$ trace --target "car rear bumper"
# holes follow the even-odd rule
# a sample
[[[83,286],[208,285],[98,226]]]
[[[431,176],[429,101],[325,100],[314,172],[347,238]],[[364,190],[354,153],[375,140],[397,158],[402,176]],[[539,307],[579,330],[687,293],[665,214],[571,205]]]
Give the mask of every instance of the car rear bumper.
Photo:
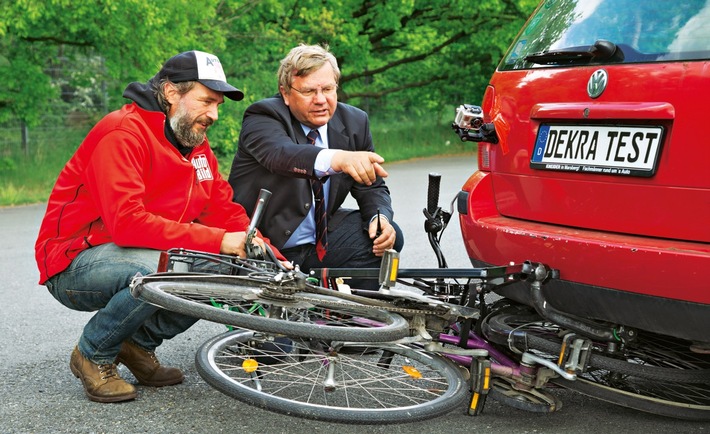
[[[528,260],[543,263],[560,270],[560,278],[571,285],[589,289],[600,288],[646,296],[710,305],[710,285],[707,274],[710,269],[710,244],[633,236],[551,225],[504,217],[497,212],[493,198],[493,187],[489,173],[479,171],[472,175],[462,188],[457,201],[464,244],[471,259],[497,265]]]

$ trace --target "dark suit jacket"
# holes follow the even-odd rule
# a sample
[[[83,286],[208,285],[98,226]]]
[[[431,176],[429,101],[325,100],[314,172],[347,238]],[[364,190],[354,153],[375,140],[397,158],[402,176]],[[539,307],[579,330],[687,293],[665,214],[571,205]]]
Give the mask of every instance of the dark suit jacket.
[[[254,103],[245,112],[237,150],[229,177],[229,182],[234,191],[234,200],[242,205],[251,216],[261,188],[267,189],[273,193],[259,225],[260,230],[277,248],[281,248],[306,216],[312,204],[312,194],[309,180],[315,177],[313,167],[319,148],[309,144],[299,122],[292,115],[281,97],[277,96]],[[359,184],[346,174],[331,175],[328,205],[328,229],[333,230],[338,224],[340,213],[335,214],[350,192],[358,204],[365,224],[379,211],[393,222],[393,212],[388,188],[380,177],[370,186]],[[328,125],[329,148],[353,151],[374,151],[368,117],[364,111],[339,102],[336,110]]]

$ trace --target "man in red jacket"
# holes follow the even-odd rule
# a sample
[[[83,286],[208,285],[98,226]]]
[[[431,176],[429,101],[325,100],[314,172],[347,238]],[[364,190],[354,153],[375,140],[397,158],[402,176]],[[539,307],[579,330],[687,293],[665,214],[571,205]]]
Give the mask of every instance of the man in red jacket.
[[[35,247],[36,260],[40,271],[40,281],[60,303],[74,310],[97,312],[86,325],[70,360],[70,369],[82,382],[89,399],[100,402],[115,402],[133,399],[137,396],[135,387],[119,377],[115,364],[124,363],[142,385],[165,386],[182,382],[184,377],[180,369],[161,366],[153,352],[162,342],[188,329],[197,319],[162,310],[132,297],[129,290],[130,281],[138,273],[145,275],[156,271],[160,251],[177,247],[246,257],[245,242],[249,218],[243,207],[232,201],[233,189],[219,174],[217,162],[206,136],[207,128],[218,119],[218,107],[226,97],[236,101],[243,99],[243,92],[228,83],[217,56],[199,51],[189,51],[170,58],[156,75],[146,83],[130,83],[123,96],[134,101],[103,118],[90,132],[59,175],[50,197]],[[256,239],[257,244],[264,248],[264,240]]]

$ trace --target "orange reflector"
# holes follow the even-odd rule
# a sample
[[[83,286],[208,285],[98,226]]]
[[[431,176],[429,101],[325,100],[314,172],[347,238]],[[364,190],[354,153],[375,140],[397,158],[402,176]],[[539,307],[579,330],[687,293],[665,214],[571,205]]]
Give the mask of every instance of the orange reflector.
[[[563,342],[561,346],[560,354],[557,362],[558,366],[563,366],[564,358],[564,356],[567,350],[567,341],[565,340],[563,340]]]
[[[421,379],[422,375],[415,367],[407,365],[403,365],[402,368],[406,374],[407,374],[411,377],[417,379]]]
[[[483,390],[488,390],[490,387],[490,368],[486,368],[485,370],[484,377]]]

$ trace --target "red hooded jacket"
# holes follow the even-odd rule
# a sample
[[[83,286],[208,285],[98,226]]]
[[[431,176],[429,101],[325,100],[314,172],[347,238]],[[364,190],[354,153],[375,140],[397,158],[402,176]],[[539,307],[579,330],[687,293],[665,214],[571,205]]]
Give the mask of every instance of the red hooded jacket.
[[[230,186],[219,174],[217,161],[207,141],[193,149],[185,158],[165,136],[164,127],[167,118],[162,112],[144,110],[134,102],[104,117],[90,132],[61,172],[51,193],[35,247],[35,254],[40,274],[40,283],[65,270],[79,253],[88,248],[110,242],[120,246],[164,250],[177,247],[219,253],[224,232],[246,231],[250,220],[243,207],[232,201],[233,192]]]

